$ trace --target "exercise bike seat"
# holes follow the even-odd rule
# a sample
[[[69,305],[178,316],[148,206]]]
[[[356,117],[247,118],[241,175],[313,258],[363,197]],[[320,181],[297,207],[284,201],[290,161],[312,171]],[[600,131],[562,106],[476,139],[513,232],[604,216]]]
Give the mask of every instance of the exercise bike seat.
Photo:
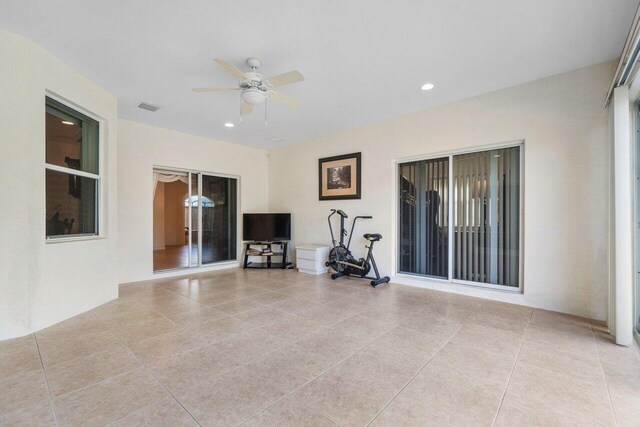
[[[381,240],[382,238],[381,234],[373,233],[366,233],[368,234],[364,234],[363,237],[368,240],[373,242]]]

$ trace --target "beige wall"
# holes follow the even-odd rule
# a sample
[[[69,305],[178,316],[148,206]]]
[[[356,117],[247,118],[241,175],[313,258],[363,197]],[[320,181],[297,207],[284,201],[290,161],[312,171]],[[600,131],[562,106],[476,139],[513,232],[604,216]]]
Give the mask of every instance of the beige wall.
[[[0,199],[6,221],[0,221],[0,233],[3,243],[0,247],[0,339],[26,334],[71,317],[117,297],[116,256],[117,221],[116,169],[117,99],[107,91],[93,83],[34,43],[20,36],[0,30],[0,109],[0,140],[3,150],[0,160]],[[45,96],[48,90],[102,118],[104,135],[101,151],[102,196],[100,206],[102,238],[98,239],[59,243],[45,243]]]
[[[603,102],[613,74],[613,63],[605,63],[427,110],[270,151],[269,180],[271,211],[292,211],[294,243],[331,243],[325,220],[330,208],[344,209],[351,216],[372,214],[375,219],[359,225],[356,236],[368,232],[380,232],[384,237],[375,250],[378,263],[385,274],[395,274],[395,226],[396,214],[395,161],[413,156],[426,156],[510,141],[524,141],[524,296],[457,285],[437,285],[431,282],[411,282],[419,285],[445,289],[603,319],[607,313],[609,208],[609,157],[606,113]],[[362,200],[318,201],[318,158],[362,151]],[[353,246],[358,254],[363,254],[364,241],[356,238]]]
[[[222,174],[234,175],[240,177],[239,214],[246,212],[266,211],[268,207],[268,184],[265,178],[268,174],[268,159],[266,151],[123,120],[118,120],[119,139],[118,143],[119,191],[118,197],[120,222],[119,226],[118,273],[120,282],[128,282],[159,277],[153,274],[152,250],[154,245],[153,238],[153,166],[169,168],[190,169]],[[237,253],[241,254],[241,239],[238,239]],[[243,223],[239,215],[239,224]]]

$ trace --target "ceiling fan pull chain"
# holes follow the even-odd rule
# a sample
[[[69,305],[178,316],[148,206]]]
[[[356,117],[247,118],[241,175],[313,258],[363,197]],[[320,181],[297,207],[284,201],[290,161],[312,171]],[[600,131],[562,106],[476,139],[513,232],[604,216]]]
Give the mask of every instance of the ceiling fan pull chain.
[[[241,97],[240,99],[240,110],[239,112],[240,116],[239,121],[242,122],[243,118],[243,110],[242,112],[243,105],[243,101]]]
[[[268,99],[265,99],[265,125],[269,124],[268,123],[267,118],[267,111]]]

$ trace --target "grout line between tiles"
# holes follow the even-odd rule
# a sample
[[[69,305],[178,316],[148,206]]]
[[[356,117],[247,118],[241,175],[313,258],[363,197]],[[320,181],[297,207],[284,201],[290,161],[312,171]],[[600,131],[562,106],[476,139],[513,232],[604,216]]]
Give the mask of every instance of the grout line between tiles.
[[[618,421],[615,408],[613,404],[613,400],[611,396],[609,385],[602,361],[602,357],[600,355],[600,349],[598,345],[595,337],[595,333],[593,333],[593,324],[594,323],[590,322],[592,333],[593,340],[596,347],[600,368],[602,372],[605,385],[607,392],[607,396],[608,396],[612,414],[614,419],[614,423],[618,426]]]
[[[459,332],[465,325],[467,325],[473,315],[478,312],[484,303],[484,300],[474,312],[470,314],[455,332],[432,356],[406,383],[384,406],[381,410],[377,412],[375,416],[367,423],[367,426],[371,425],[382,412],[397,398],[400,393],[405,390],[408,385],[425,369],[430,363],[451,341]]]
[[[40,362],[43,372],[48,393],[50,399],[51,409],[53,412],[55,422],[58,427],[59,425],[57,416],[57,412],[51,391],[47,374],[46,369],[43,362],[36,333],[34,333],[34,338],[36,345]]]
[[[202,426],[198,421],[188,410],[163,383],[159,380],[151,369],[145,365],[129,347],[116,336],[116,338],[132,355],[141,365],[160,385],[187,413],[194,420],[198,426]],[[154,404],[139,408],[134,411],[135,412],[141,411],[161,402],[155,402]],[[109,423],[110,424],[114,423],[131,415],[131,413],[124,417],[114,420]]]
[[[531,312],[521,340],[517,355],[513,365],[506,385],[500,401],[500,404],[494,416],[494,420],[493,421],[492,426],[495,426],[504,401],[504,399],[508,390],[512,377],[514,371],[518,362],[522,348],[523,347],[527,331],[529,327],[535,308]]]

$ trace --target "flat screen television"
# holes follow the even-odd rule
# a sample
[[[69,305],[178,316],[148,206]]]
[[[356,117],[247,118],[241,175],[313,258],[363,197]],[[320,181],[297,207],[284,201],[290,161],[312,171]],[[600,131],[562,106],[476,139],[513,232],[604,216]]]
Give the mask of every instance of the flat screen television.
[[[291,239],[291,213],[250,213],[248,214],[243,214],[243,241],[278,241]]]

